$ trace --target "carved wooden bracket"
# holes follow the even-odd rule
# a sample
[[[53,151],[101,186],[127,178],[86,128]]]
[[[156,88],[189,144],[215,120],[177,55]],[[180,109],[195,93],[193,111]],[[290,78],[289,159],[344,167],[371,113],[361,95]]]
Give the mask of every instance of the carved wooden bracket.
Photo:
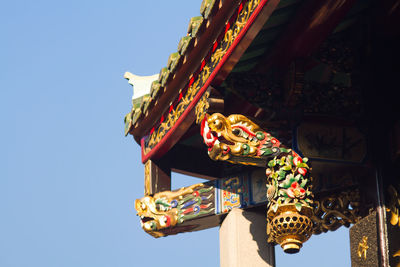
[[[360,194],[358,189],[351,190],[337,193],[315,199],[314,204],[314,215],[312,219],[314,223],[313,234],[317,234],[324,233],[328,231],[334,231],[341,227],[341,226],[350,227],[351,224],[355,224],[361,219],[360,210],[360,202],[361,204]]]
[[[236,164],[252,165],[266,167],[268,208],[267,215],[267,232],[269,236],[269,242],[279,243],[286,253],[295,253],[299,251],[303,242],[309,239],[312,233],[313,224],[311,218],[313,216],[311,184],[309,173],[308,159],[300,157],[296,152],[280,143],[280,141],[243,115],[231,115],[226,117],[218,112],[211,115],[205,115],[201,123],[201,134],[205,143],[208,147],[208,153],[211,159],[226,161]]]

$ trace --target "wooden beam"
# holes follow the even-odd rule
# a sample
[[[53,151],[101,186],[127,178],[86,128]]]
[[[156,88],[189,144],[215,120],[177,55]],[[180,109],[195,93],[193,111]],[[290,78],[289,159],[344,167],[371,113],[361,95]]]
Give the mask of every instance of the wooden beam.
[[[163,158],[168,158],[170,168],[175,172],[195,177],[211,180],[221,178],[223,169],[223,163],[214,161],[209,158],[206,147],[205,146],[203,150],[183,145],[177,145],[167,153]]]
[[[164,164],[150,160],[148,160],[145,165],[145,195],[153,195],[156,193],[163,191],[167,191],[171,190],[171,169]]]
[[[213,86],[217,86],[221,84],[239,61],[241,57],[257,35],[278,5],[281,0],[269,0],[257,16],[254,21],[252,21],[248,29],[245,34],[238,42],[235,49],[231,54],[217,74],[212,83]]]

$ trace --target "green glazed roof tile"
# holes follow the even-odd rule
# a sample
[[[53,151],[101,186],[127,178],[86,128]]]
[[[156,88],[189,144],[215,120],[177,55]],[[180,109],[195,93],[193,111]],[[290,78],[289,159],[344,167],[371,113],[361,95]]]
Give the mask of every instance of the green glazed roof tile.
[[[203,0],[201,6],[200,11],[204,18],[207,20],[211,12],[217,1],[215,0]]]
[[[198,17],[192,17],[189,24],[188,30],[188,34],[193,37],[195,37],[201,25],[204,20],[205,19],[201,16],[196,16]]]
[[[132,100],[133,109],[124,117],[125,129],[125,136],[131,131],[132,127],[140,121],[149,108],[150,110],[163,91],[163,89],[171,76],[179,65],[187,51],[194,41],[194,37],[196,37],[202,25],[211,13],[213,9],[219,1],[213,0],[203,0],[200,9],[202,16],[199,16],[191,18],[189,23],[187,36],[182,37],[178,45],[178,52],[173,53],[169,56],[167,66],[161,69],[158,80],[152,82],[150,89],[150,94],[145,95],[136,99]]]
[[[138,120],[142,114],[142,111],[140,109],[136,109],[134,112],[134,114],[132,116],[132,125],[134,125]]]
[[[182,55],[184,55],[190,43],[193,38],[190,36],[184,36],[186,37],[182,37],[178,45],[178,52]]]
[[[174,72],[178,64],[181,57],[179,53],[177,52],[171,54],[168,60],[168,62],[167,66],[169,70],[171,73]]]
[[[168,69],[169,68],[163,67],[165,68],[162,68],[160,72],[159,81],[161,85],[162,86],[164,87],[169,77],[170,73]]]
[[[144,112],[148,110],[149,108],[153,106],[154,102],[153,99],[154,101],[154,99],[150,97],[146,100],[148,101],[143,102],[145,103],[144,106]]]
[[[158,92],[160,91],[161,85],[158,81],[153,81],[151,85],[150,96],[154,99],[158,97]]]
[[[147,101],[148,97],[147,98],[143,97],[143,98],[140,105],[139,110],[143,111],[144,112],[145,111],[144,108]]]
[[[126,115],[124,119],[125,127],[125,136],[127,136],[129,132],[132,125],[132,114],[133,110],[127,114]]]
[[[149,94],[145,94],[147,95],[144,95],[140,97],[133,99],[132,102],[133,109],[141,109],[143,105],[143,101],[145,101],[149,98]]]

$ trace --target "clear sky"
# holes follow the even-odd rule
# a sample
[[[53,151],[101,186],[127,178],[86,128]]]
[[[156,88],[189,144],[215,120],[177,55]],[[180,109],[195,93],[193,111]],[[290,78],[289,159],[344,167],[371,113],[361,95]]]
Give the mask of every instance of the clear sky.
[[[158,266],[219,266],[219,249],[218,228],[159,239],[155,239],[143,232],[134,210],[134,200],[143,196],[143,167],[141,163],[139,146],[130,138],[123,135],[123,116],[130,111],[132,88],[123,77],[125,70],[140,75],[152,75],[166,65],[169,54],[176,51],[179,39],[185,35],[190,17],[199,15],[201,0],[140,1],[134,0],[103,1],[83,0],[58,1],[52,0],[2,0],[0,4],[0,120],[0,267],[17,267]],[[287,256],[277,247],[277,266],[350,266],[348,230],[344,229],[331,234],[312,237],[298,256]],[[196,182],[174,175],[173,186],[177,187]]]

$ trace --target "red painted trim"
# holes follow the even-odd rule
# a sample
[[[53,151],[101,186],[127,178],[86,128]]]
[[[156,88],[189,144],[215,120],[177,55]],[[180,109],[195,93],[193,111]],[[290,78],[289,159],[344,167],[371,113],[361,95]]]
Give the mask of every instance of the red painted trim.
[[[176,122],[175,124],[168,132],[152,150],[146,154],[144,152],[144,136],[141,141],[142,155],[142,162],[144,163],[151,158],[159,158],[170,149],[169,145],[174,141],[170,140],[181,125],[180,125],[193,110],[195,106],[210,85],[211,83],[230,56],[234,50],[255,20],[265,5],[269,0],[262,0],[256,9],[253,13],[244,27],[240,32],[237,37],[233,42],[231,46],[218,64],[213,71],[203,86],[196,95],[185,111],[183,113]]]
[[[237,126],[232,126],[232,129],[239,128],[246,132],[248,134],[253,137],[256,136],[255,134],[245,127],[241,125],[235,125]]]
[[[141,150],[142,163],[144,163],[148,160],[144,161],[143,160],[145,156],[144,151],[144,144],[146,136],[145,136],[140,140]]]

